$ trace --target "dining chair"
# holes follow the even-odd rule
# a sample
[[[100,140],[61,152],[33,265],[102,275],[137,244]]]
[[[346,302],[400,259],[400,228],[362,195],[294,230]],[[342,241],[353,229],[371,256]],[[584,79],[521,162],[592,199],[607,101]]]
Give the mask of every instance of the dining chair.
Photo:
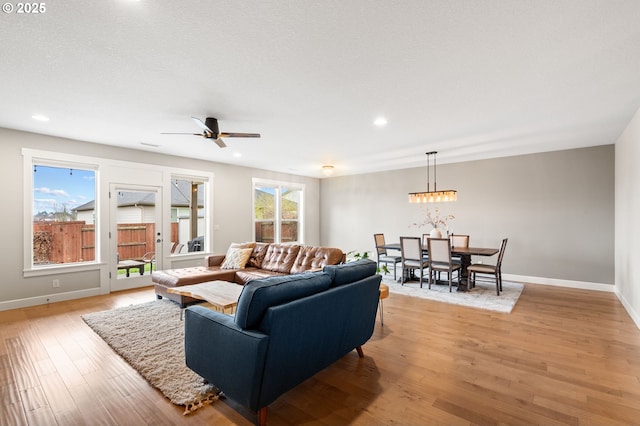
[[[378,268],[380,268],[380,263],[389,264],[393,265],[394,280],[396,280],[396,264],[401,263],[401,256],[392,256],[387,254],[387,249],[384,247],[385,243],[385,239],[384,234],[380,233],[374,234],[375,246],[376,248]]]
[[[502,262],[508,239],[506,238],[502,240],[502,241],[496,264],[492,265],[482,263],[469,265],[467,269],[469,274],[469,278],[470,288],[475,287],[476,279],[476,274],[493,275],[495,279],[496,288],[496,292],[498,296],[502,290],[502,283],[501,266]]]
[[[462,266],[460,264],[452,262],[451,249],[451,242],[449,238],[429,238],[428,242],[429,262],[428,260],[429,272],[429,290],[431,287],[432,279],[435,272],[447,272],[448,276],[449,291],[452,292],[452,280],[453,272],[457,272],[458,284],[459,286],[461,277],[460,271]]]
[[[470,236],[469,235],[457,234],[451,234],[450,238],[451,240],[451,246],[454,247],[469,247],[469,240]]]
[[[424,249],[428,249],[428,239],[431,238],[430,233],[424,233],[423,235],[422,233],[422,238],[421,242],[422,246]],[[423,252],[423,258],[426,262],[429,259],[428,254]],[[438,280],[440,277],[441,276],[438,276]]]
[[[430,234],[428,233],[424,233],[426,234],[422,234],[422,238],[421,243],[423,248],[428,248],[428,239],[430,238]],[[424,254],[423,252],[423,257],[425,260],[428,259],[428,254]]]
[[[414,270],[419,269],[420,271],[420,286],[422,289],[423,279],[423,270],[428,267],[429,262],[422,257],[422,248],[421,239],[418,237],[400,237],[401,250],[402,276],[402,285],[403,285],[407,276]]]
[[[458,247],[458,248],[462,247],[467,248],[469,247],[469,235],[459,234],[451,234],[450,236],[452,248]],[[461,256],[457,255],[452,255],[452,260],[456,263],[461,263]]]

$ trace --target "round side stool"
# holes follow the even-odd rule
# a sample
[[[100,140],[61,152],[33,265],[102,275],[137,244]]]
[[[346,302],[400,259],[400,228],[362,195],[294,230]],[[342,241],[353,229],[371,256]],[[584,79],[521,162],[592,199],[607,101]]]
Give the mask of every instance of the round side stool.
[[[383,316],[383,299],[387,298],[389,295],[389,289],[388,285],[384,284],[381,283],[379,287],[380,292],[379,301],[379,305],[380,317],[381,325],[384,325]]]

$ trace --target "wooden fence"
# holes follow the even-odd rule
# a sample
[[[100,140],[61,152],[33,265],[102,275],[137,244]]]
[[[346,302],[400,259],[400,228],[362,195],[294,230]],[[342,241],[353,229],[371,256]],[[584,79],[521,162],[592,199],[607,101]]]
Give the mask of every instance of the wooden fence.
[[[273,243],[275,238],[274,235],[274,222],[255,222],[255,229],[256,241],[261,242]],[[281,242],[287,242],[298,241],[298,222],[283,222],[281,226]]]
[[[74,221],[70,222],[33,222],[33,229],[34,237],[33,248],[34,264],[59,263],[70,263],[91,261],[95,260],[95,229],[93,224],[87,224],[83,221]],[[117,224],[118,255],[120,260],[133,259],[141,259],[146,253],[155,251],[155,223],[134,223],[132,224]],[[178,223],[171,223],[171,241],[178,241]]]

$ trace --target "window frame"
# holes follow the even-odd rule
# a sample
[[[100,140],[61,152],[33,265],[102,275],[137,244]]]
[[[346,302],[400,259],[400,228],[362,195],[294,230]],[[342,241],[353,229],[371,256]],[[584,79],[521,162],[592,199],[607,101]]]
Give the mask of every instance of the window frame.
[[[210,170],[174,167],[166,164],[153,164],[52,151],[24,147],[21,151],[23,158],[23,168],[22,172],[23,186],[22,225],[23,277],[49,276],[64,273],[99,271],[101,287],[104,291],[108,291],[109,271],[105,266],[110,266],[111,258],[110,235],[111,231],[109,219],[110,211],[109,190],[111,183],[126,184],[131,181],[133,175],[144,174],[144,180],[135,180],[136,184],[154,186],[162,186],[162,195],[163,235],[170,235],[170,221],[163,217],[170,214],[170,180],[172,176],[200,181],[206,183],[205,196],[205,230],[207,237],[204,251],[179,254],[179,261],[201,258],[209,253],[213,245],[214,185],[215,174]],[[32,267],[33,217],[33,161],[52,166],[95,170],[96,226],[95,261],[90,262]],[[170,267],[177,257],[166,256],[169,251],[165,245],[161,251],[162,261]]]
[[[204,246],[200,252],[190,252],[186,251],[178,253],[167,252],[169,257],[184,257],[189,255],[200,254],[204,252],[210,252],[213,245],[211,229],[212,225],[212,212],[213,208],[212,203],[213,198],[212,193],[213,175],[205,174],[182,173],[178,171],[171,171],[169,174],[169,186],[171,186],[173,180],[182,180],[196,182],[203,185],[202,193],[203,197],[202,217],[203,221]],[[169,226],[169,237],[172,220],[171,210],[172,208],[171,201],[171,195],[169,190],[168,200],[169,212],[168,228]],[[198,218],[200,217],[198,213]]]
[[[304,216],[306,200],[306,185],[301,183],[290,182],[270,180],[257,178],[252,178],[252,238],[256,242],[256,223],[262,222],[255,217],[256,205],[256,189],[260,187],[267,187],[275,189],[276,196],[274,202],[274,243],[278,243],[282,244],[282,240],[281,229],[283,220],[282,215],[282,197],[283,189],[294,190],[300,191],[300,202],[297,221],[298,227],[298,241],[286,241],[284,244],[304,244]]]
[[[101,243],[99,228],[102,220],[99,207],[100,199],[100,171],[99,166],[95,161],[88,157],[48,152],[44,153],[23,149],[23,181],[24,199],[23,236],[24,240],[23,263],[23,273],[25,277],[29,276],[48,275],[52,273],[94,270],[102,263],[100,251]],[[33,247],[34,190],[34,184],[33,169],[38,166],[75,169],[80,170],[94,170],[95,217],[94,228],[94,260],[70,263],[37,265],[34,264]]]

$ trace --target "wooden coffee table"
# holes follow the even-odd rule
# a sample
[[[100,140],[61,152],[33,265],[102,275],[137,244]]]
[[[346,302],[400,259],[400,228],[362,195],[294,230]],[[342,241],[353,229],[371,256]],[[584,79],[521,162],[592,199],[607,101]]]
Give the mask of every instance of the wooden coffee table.
[[[224,313],[229,309],[229,313],[234,313],[238,299],[244,286],[238,284],[225,281],[216,280],[192,285],[173,287],[166,289],[170,293],[177,294],[190,297],[208,302],[209,307]],[[183,314],[184,308],[181,312],[181,320]]]

